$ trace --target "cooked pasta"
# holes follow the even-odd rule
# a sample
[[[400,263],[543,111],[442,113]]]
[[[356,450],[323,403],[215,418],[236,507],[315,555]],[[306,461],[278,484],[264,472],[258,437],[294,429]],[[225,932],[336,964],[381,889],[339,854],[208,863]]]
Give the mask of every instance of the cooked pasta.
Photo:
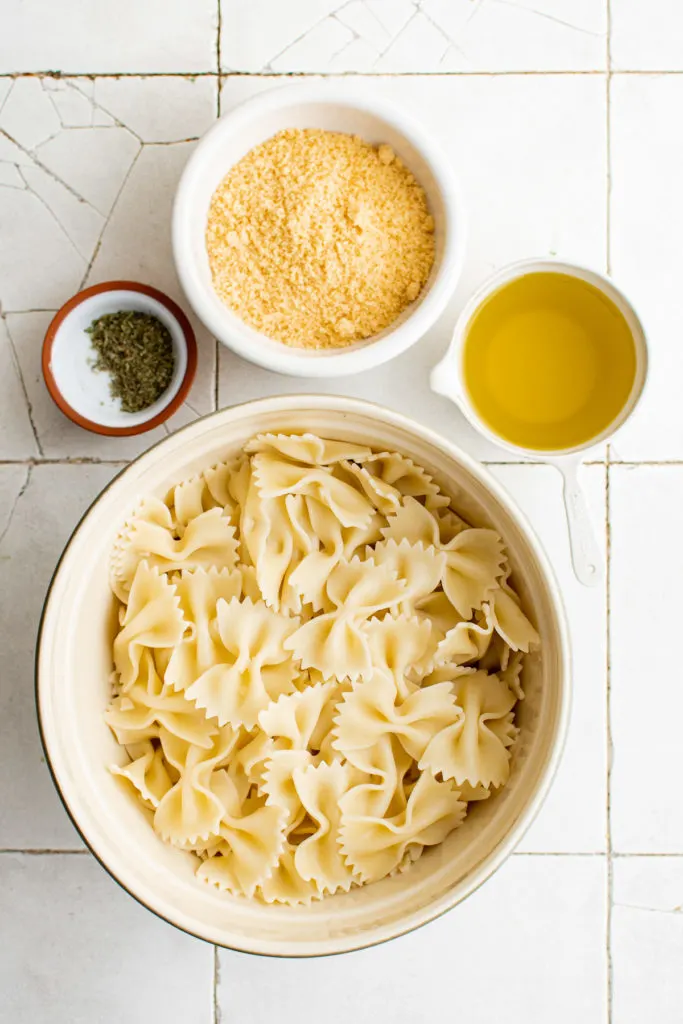
[[[402,871],[463,823],[469,803],[485,799],[508,780],[516,734],[515,707],[523,697],[523,658],[541,642],[513,589],[502,541],[494,530],[470,527],[426,471],[396,452],[375,452],[363,445],[313,436],[264,434],[248,441],[242,454],[175,485],[164,499],[147,497],[120,531],[111,560],[111,586],[119,606],[119,630],[113,642],[114,692],[105,719],[128,758],[110,770],[147,809],[159,838],[197,857],[197,879],[222,891],[271,903],[301,904]]]

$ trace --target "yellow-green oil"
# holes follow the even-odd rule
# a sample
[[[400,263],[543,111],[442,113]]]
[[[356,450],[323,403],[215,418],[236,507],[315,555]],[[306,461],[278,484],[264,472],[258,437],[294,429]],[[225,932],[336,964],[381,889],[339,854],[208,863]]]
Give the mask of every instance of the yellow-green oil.
[[[622,313],[602,291],[577,277],[555,272],[537,272],[514,279],[491,294],[473,316],[465,336],[463,358],[464,383],[473,407],[490,429],[509,443],[534,450],[560,450],[581,446],[605,431],[624,407],[630,395],[636,375],[636,353],[632,333]]]

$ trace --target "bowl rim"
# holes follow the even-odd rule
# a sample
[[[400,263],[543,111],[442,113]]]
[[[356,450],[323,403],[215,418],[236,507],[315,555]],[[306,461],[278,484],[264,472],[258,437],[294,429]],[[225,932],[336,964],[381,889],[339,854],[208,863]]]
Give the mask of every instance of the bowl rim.
[[[339,955],[373,947],[410,933],[441,917],[481,887],[511,855],[535,819],[547,796],[560,764],[566,743],[572,699],[571,646],[564,602],[554,571],[534,529],[503,486],[476,460],[440,434],[402,414],[376,403],[351,397],[313,394],[304,396],[311,408],[369,415],[416,434],[459,462],[488,488],[523,532],[545,579],[555,613],[558,646],[560,653],[559,707],[553,740],[532,796],[508,832],[463,880],[458,891],[452,891],[438,902],[429,904],[413,915],[413,923],[406,927],[392,927],[388,933],[373,939],[322,952],[262,950],[248,945],[232,945],[182,924],[171,914],[158,909],[148,894],[143,895],[123,881],[83,830],[65,792],[50,754],[50,743],[43,715],[41,694],[46,688],[43,678],[47,673],[41,657],[43,635],[49,623],[52,596],[60,575],[67,571],[72,545],[81,528],[110,489],[140,462],[159,455],[159,449],[205,422],[242,415],[301,410],[301,395],[284,395],[248,401],[207,414],[157,442],[134,458],[105,485],[79,519],[69,537],[51,576],[41,613],[34,658],[34,694],[40,740],[49,772],[62,805],[85,846],[114,881],[140,904],[161,920],[198,939],[232,951],[285,959]]]
[[[280,84],[248,98],[223,115],[200,139],[183,170],[175,194],[172,216],[172,250],[177,273],[186,297],[199,318],[216,338],[241,357],[271,371],[311,378],[333,378],[373,368],[401,354],[418,341],[440,316],[453,294],[461,276],[467,242],[467,227],[461,186],[451,162],[440,146],[418,121],[390,101],[361,90],[356,83],[324,80]],[[244,125],[264,114],[299,104],[314,104],[326,105],[336,104],[377,116],[388,123],[418,151],[430,169],[444,205],[445,231],[443,254],[433,280],[422,301],[393,329],[390,324],[384,337],[355,348],[334,350],[316,358],[306,351],[281,344],[281,350],[268,350],[253,341],[255,332],[242,323],[235,313],[229,322],[208,300],[208,293],[199,276],[197,264],[192,256],[190,211],[197,183],[207,155],[226,135],[238,133]]]
[[[190,391],[197,368],[197,346],[194,331],[186,314],[169,296],[152,286],[128,280],[112,280],[80,290],[64,303],[53,317],[44,336],[41,359],[42,373],[50,396],[65,416],[82,428],[101,435],[112,436],[131,436],[144,433],[162,424],[180,407]],[[155,300],[165,307],[181,328],[187,355],[186,370],[177,392],[169,402],[152,418],[128,427],[113,427],[84,417],[68,403],[58,385],[51,366],[52,349],[58,332],[63,323],[73,310],[92,297],[110,291],[125,291],[143,294]]]

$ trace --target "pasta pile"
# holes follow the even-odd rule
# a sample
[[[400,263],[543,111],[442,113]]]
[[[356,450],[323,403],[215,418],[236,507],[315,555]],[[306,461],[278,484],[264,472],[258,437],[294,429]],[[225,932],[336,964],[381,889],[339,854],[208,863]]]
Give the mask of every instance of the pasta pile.
[[[507,580],[509,573],[500,537],[492,530],[470,528],[424,470],[399,454],[307,435],[258,435],[235,457],[175,486],[165,500],[146,498],[120,534],[112,557],[111,582],[120,606],[120,629],[113,643],[114,694],[105,719],[131,760],[111,768],[146,806],[160,838],[198,857],[198,878],[223,890],[271,902],[302,903],[401,871],[462,823],[469,802],[485,799],[509,777],[515,703],[522,698],[522,656],[540,641]]]

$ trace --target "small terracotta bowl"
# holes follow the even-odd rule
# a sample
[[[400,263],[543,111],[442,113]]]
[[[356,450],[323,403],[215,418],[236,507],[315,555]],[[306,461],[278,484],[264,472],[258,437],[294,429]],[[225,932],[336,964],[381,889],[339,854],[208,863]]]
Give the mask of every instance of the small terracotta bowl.
[[[121,280],[102,283],[79,292],[61,307],[48,327],[43,344],[42,357],[43,374],[50,395],[62,412],[76,424],[95,433],[112,436],[128,436],[143,433],[156,427],[169,418],[185,400],[195,376],[197,361],[196,339],[188,318],[175,302],[156,288],[130,281]],[[94,320],[105,314],[128,310],[143,312],[156,317],[169,331],[172,339],[175,364],[171,383],[158,400],[139,412],[131,413],[122,411],[117,400],[110,396],[108,374],[93,370],[92,365],[94,353],[86,330]]]

